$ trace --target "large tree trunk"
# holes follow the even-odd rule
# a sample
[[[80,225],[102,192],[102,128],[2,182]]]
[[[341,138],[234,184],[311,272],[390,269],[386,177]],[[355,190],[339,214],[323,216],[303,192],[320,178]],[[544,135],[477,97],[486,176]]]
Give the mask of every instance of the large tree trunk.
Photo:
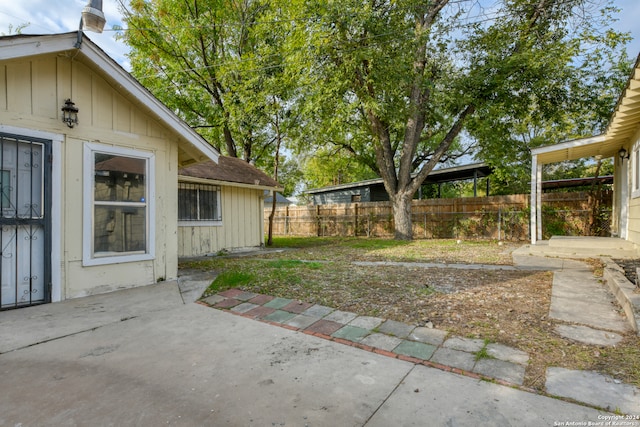
[[[401,194],[397,194],[391,197],[393,212],[395,231],[395,240],[412,240],[413,236],[411,211],[412,205],[412,199],[411,195]]]

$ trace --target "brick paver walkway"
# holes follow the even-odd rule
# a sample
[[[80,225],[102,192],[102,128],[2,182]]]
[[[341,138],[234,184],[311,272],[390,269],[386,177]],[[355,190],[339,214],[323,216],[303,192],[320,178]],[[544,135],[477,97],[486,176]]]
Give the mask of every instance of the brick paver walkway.
[[[493,380],[510,385],[522,386],[529,357],[522,351],[499,344],[486,343],[482,340],[451,336],[445,331],[410,325],[395,321],[336,310],[332,308],[284,298],[276,298],[235,289],[231,289],[203,299],[200,303],[245,317],[330,340],[364,350],[473,377]],[[485,357],[476,356],[482,351]]]

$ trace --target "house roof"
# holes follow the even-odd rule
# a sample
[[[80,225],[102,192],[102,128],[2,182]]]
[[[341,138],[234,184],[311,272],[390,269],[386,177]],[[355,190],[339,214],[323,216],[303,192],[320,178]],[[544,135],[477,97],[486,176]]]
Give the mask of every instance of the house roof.
[[[540,164],[554,163],[588,157],[601,156],[605,158],[614,157],[622,147],[627,146],[640,125],[640,54],[634,66],[625,88],[622,92],[606,129],[604,133],[600,135],[532,149],[532,154],[536,156]]]
[[[492,172],[491,167],[483,163],[476,163],[467,165],[445,168],[434,170],[428,175],[424,182],[425,184],[434,183],[439,183],[470,179],[487,176]],[[384,183],[380,177],[375,179],[365,180],[357,182],[324,187],[316,189],[307,190],[307,194],[315,194],[360,187],[374,185],[380,185]]]
[[[217,164],[211,161],[203,162],[179,169],[178,174],[182,180],[187,177],[201,180],[212,181],[222,184],[234,183],[239,185],[268,190],[283,190],[278,182],[254,166],[241,159],[227,156],[220,156]]]
[[[283,196],[280,192],[276,192],[276,203],[279,204],[292,204],[292,201]],[[273,199],[271,195],[271,192],[267,191],[265,191],[265,196],[264,201],[265,205],[273,202]]]
[[[180,137],[180,141],[178,157],[181,165],[208,160],[217,161],[219,152],[149,91],[85,35],[79,48],[76,47],[78,32],[47,35],[25,35],[21,34],[0,37],[0,60],[6,60],[57,53],[63,55],[67,55],[99,72],[101,76],[124,95],[128,95],[130,100],[140,108],[150,114]]]

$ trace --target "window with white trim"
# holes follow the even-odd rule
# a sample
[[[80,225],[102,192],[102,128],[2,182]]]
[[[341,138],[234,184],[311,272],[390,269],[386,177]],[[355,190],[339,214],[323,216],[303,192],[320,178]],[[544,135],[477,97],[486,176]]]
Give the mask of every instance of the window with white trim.
[[[632,148],[632,152],[629,160],[630,162],[632,178],[632,197],[636,198],[640,197],[640,141],[634,144]]]
[[[203,224],[219,223],[222,221],[222,217],[220,197],[221,192],[219,186],[206,184],[183,182],[179,182],[178,187],[178,219],[182,222],[198,222]]]
[[[84,198],[87,202],[84,207],[83,265],[94,265],[152,259],[154,255],[154,190],[153,185],[155,172],[154,158],[153,153],[87,143],[84,152]]]

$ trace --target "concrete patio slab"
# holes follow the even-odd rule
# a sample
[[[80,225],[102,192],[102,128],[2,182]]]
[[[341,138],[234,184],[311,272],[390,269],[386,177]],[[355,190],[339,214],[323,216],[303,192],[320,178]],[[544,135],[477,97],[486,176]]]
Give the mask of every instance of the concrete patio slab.
[[[592,345],[607,346],[614,346],[620,342],[623,337],[617,333],[595,329],[586,326],[576,325],[558,325],[555,329],[556,333],[566,338],[572,339],[572,340]]]
[[[145,426],[174,425],[193,426],[200,425],[325,425],[330,420],[333,425],[363,425],[412,368],[412,364],[262,323],[195,304],[144,316],[24,349],[0,355],[3,389],[12,393],[0,393],[0,425],[136,425]]]
[[[634,415],[640,415],[640,389],[631,385],[623,384],[607,376],[592,371],[578,371],[555,367],[547,368],[546,376],[547,380],[546,384],[547,392],[557,396],[566,397],[614,411]],[[640,425],[639,421],[634,425]]]
[[[512,259],[517,268],[523,270],[536,270],[551,271],[562,270],[564,264],[564,260],[560,258],[550,258],[542,256],[537,256],[531,255],[528,251],[524,250],[525,246],[512,252]]]
[[[615,299],[611,293],[595,279],[590,271],[567,270],[554,273],[550,313],[551,318],[589,326],[596,328],[622,332],[628,331],[630,326],[617,310]]]
[[[184,302],[187,303],[193,302],[199,299],[203,293],[215,279],[217,275],[215,272],[198,270],[199,269],[185,269],[179,271],[179,276],[177,279],[178,286]]]
[[[462,427],[493,426],[552,426],[569,421],[580,422],[599,421],[598,416],[604,413],[558,400],[551,400],[539,395],[531,394],[515,389],[435,370],[421,366],[416,366],[365,426],[370,427],[409,426],[451,426]]]
[[[491,343],[486,346],[487,354],[490,356],[501,360],[510,362],[515,363],[526,366],[529,360],[529,356],[526,352],[510,347],[497,343]]]
[[[89,330],[112,323],[116,323],[151,312],[162,312],[170,308],[184,305],[176,282],[162,282],[149,286],[129,289],[56,303],[1,312],[0,317],[0,354],[39,343]],[[148,298],[151,293],[154,297]]]
[[[489,359],[481,359],[477,361],[473,369],[474,372],[494,378],[500,379],[508,382],[514,384],[522,385],[524,380],[525,371],[525,367],[522,365],[497,359],[487,358]]]
[[[240,315],[195,304],[183,305],[176,283],[129,291],[0,313],[0,344],[19,331],[28,344],[0,355],[0,371],[3,389],[11,393],[0,393],[0,425],[185,425],[341,425],[358,426],[381,425],[549,425],[554,419],[591,420],[596,412],[591,409],[437,370],[317,337],[253,320]],[[38,327],[45,318],[53,339],[41,343]],[[323,331],[341,324],[319,319]],[[3,328],[7,319],[18,329]],[[403,341],[407,345],[424,345],[418,342]],[[252,311],[276,309],[261,306]],[[133,307],[136,315],[128,316]]]

